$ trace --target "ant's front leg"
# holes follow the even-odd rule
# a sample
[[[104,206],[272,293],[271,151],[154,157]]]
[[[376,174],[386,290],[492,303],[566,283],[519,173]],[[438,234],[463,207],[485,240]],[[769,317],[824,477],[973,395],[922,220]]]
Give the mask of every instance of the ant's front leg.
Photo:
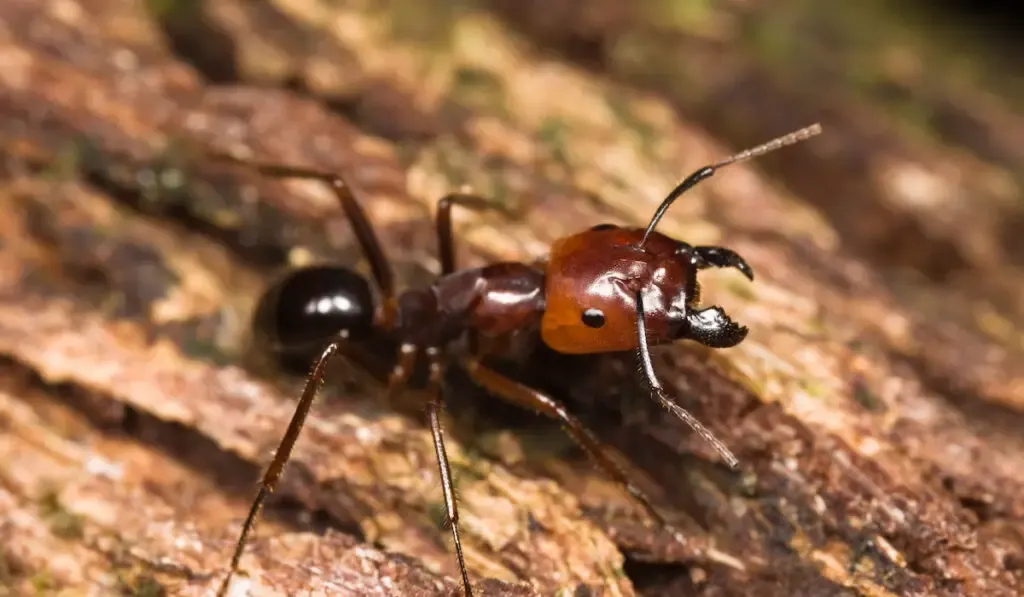
[[[609,451],[593,433],[560,402],[530,387],[515,381],[482,364],[479,359],[462,359],[462,364],[473,380],[483,388],[509,402],[532,410],[556,420],[563,426],[575,442],[594,460],[601,470],[619,484],[635,499],[639,502],[652,518],[674,537],[682,546],[689,543],[681,532],[676,529],[653,504],[647,496],[620,465],[611,458]],[[704,555],[710,559],[738,569],[744,569],[743,564],[731,556],[709,547]]]
[[[736,252],[728,248],[717,246],[692,246],[686,243],[680,243],[680,247],[676,250],[676,254],[689,256],[693,264],[699,269],[705,269],[711,267],[731,267],[737,269],[750,280],[754,280],[754,274],[750,265]]]
[[[661,524],[669,526],[667,522],[645,494],[616,462],[607,455],[599,439],[576,418],[568,410],[562,403],[536,390],[509,378],[484,365],[478,359],[465,359],[462,364],[475,382],[488,391],[509,402],[534,411],[556,420],[563,425],[574,441],[611,477],[620,484]]]

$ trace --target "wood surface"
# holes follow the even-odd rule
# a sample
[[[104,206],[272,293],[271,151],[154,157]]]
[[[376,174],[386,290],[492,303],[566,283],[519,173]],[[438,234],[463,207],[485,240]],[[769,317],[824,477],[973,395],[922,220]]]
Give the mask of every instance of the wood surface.
[[[736,472],[643,393],[629,354],[523,372],[564,399],[643,474],[652,493],[688,533],[688,545],[672,543],[548,421],[508,410],[459,381],[448,411],[449,449],[456,471],[470,571],[480,595],[1000,596],[1021,594],[1024,560],[1024,201],[1023,85],[997,51],[999,39],[946,42],[945,30],[875,6],[855,14],[801,1],[729,3],[687,11],[666,0],[347,1],[4,0],[0,13],[0,595],[208,595],[221,578],[257,481],[288,421],[303,379],[278,370],[250,341],[249,316],[262,288],[288,265],[331,260],[366,271],[331,193],[318,183],[274,180],[202,159],[212,149],[346,174],[377,225],[403,286],[425,284],[437,269],[431,219],[436,198],[467,185],[513,214],[456,213],[460,263],[537,259],[560,236],[603,221],[641,225],[679,177],[731,153],[816,121],[826,132],[811,141],[723,171],[674,206],[659,230],[695,244],[723,243],[745,256],[758,274],[753,285],[734,272],[707,272],[702,279],[705,301],[722,305],[752,332],[740,347],[714,352],[686,344],[657,350],[661,380],[741,458]],[[429,431],[422,420],[380,404],[380,386],[338,366],[327,385],[243,563],[237,595],[457,595],[459,588]]]

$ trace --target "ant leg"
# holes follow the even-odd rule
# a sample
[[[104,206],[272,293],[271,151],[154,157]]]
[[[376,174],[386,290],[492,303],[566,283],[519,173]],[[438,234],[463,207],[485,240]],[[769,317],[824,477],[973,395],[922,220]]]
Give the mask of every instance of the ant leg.
[[[653,519],[672,535],[675,540],[682,545],[688,544],[685,536],[668,521],[622,468],[609,455],[608,451],[592,432],[588,429],[558,401],[534,389],[506,377],[482,364],[476,359],[463,359],[462,364],[475,382],[485,389],[514,404],[529,408],[557,420],[567,431],[573,439],[598,465],[608,475],[622,486],[635,499],[639,502]],[[744,564],[736,558],[709,545],[702,554],[710,560],[740,570],[745,570]]]
[[[680,247],[676,250],[677,254],[689,255],[693,264],[702,269],[713,267],[723,268],[730,267],[737,269],[750,280],[754,279],[753,269],[739,254],[728,248],[716,246],[693,246],[682,242]]]
[[[348,331],[341,331],[327,344],[312,369],[288,427],[262,480],[260,488],[244,523],[232,557],[229,571],[216,594],[221,597],[226,594],[233,576],[238,570],[241,557],[258,515],[266,499],[274,490],[281,476],[308,415],[318,389],[323,381],[327,364],[331,358],[344,349],[348,339]]]
[[[479,211],[490,209],[500,209],[492,203],[477,195],[458,193],[450,193],[438,199],[435,226],[437,236],[439,257],[442,276],[456,272],[454,240],[451,217],[452,205],[458,205]],[[474,329],[469,331],[468,338],[471,350],[476,350],[479,344],[479,338]]]
[[[450,527],[458,560],[466,597],[473,597],[458,527],[459,517],[453,479],[444,443],[440,414],[443,407],[443,364],[439,350],[435,348],[427,348],[430,368],[429,389],[431,395],[427,407],[429,421],[439,468],[446,510],[447,522]]]
[[[411,374],[414,367],[418,349],[415,345],[409,344],[402,344],[399,349],[397,363],[393,368],[389,377],[388,386],[388,395],[390,396],[404,388]]]
[[[388,377],[388,382],[385,396],[385,403],[392,407],[397,407],[397,397],[405,391],[408,381],[414,370],[419,352],[418,347],[412,344],[403,344],[399,348],[396,364],[393,367]]]
[[[681,536],[655,507],[647,496],[629,477],[625,470],[610,457],[599,439],[574,416],[567,409],[562,403],[536,390],[506,377],[482,364],[477,359],[466,359],[462,363],[473,380],[485,389],[514,404],[531,409],[554,419],[561,423],[575,442],[589,454],[603,471],[624,487],[628,493],[634,497],[657,522],[677,535]]]
[[[211,157],[251,168],[264,175],[276,178],[290,178],[320,181],[330,185],[348,219],[362,251],[370,266],[372,274],[383,299],[383,325],[389,328],[395,323],[396,297],[394,275],[382,245],[367,215],[355,198],[350,186],[341,175],[317,170],[241,159],[226,153],[212,153]]]
[[[437,203],[436,226],[440,262],[442,267],[442,276],[455,272],[455,255],[451,216],[451,208],[455,204],[475,210],[496,209],[493,204],[480,196],[460,193],[452,193],[442,197]]]

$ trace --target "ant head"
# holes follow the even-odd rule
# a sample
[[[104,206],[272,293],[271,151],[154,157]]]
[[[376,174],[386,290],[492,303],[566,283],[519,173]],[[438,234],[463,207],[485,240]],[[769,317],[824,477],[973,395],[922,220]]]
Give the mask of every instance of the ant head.
[[[648,344],[656,345],[683,339],[691,339],[716,348],[734,346],[746,336],[746,328],[735,324],[719,307],[697,310],[700,290],[697,280],[698,263],[693,257],[693,248],[656,233],[649,236],[642,249],[638,245],[645,230],[602,225],[558,241],[552,248],[546,270],[546,305],[540,328],[544,342],[560,352],[577,354],[634,350],[640,347],[637,329],[638,312],[642,310]]]
[[[695,307],[700,294],[695,272],[699,269],[714,266],[735,267],[752,279],[752,272],[746,262],[733,251],[719,247],[693,247],[653,232],[672,204],[687,191],[726,166],[758,156],[819,134],[821,127],[816,123],[697,170],[677,185],[662,202],[644,230],[625,229],[610,225],[602,225],[561,240],[552,247],[546,270],[545,309],[540,328],[544,342],[559,352],[576,353],[610,352],[637,349],[646,356],[648,344],[661,344],[686,337],[716,348],[733,347],[745,338],[747,329],[736,324],[718,306],[697,311]]]
[[[542,339],[552,348],[561,352],[586,353],[637,350],[644,376],[658,401],[711,443],[731,467],[737,464],[735,456],[692,415],[668,398],[654,371],[649,346],[687,337],[714,348],[734,346],[745,338],[748,329],[734,323],[720,307],[696,308],[699,297],[697,270],[709,267],[734,267],[752,279],[753,271],[737,253],[721,247],[694,247],[653,232],[657,225],[674,201],[689,189],[713,175],[721,168],[803,140],[820,133],[820,125],[812,125],[699,169],[679,183],[661,203],[645,230],[603,225],[564,239],[553,246],[546,269],[545,310],[541,324]]]

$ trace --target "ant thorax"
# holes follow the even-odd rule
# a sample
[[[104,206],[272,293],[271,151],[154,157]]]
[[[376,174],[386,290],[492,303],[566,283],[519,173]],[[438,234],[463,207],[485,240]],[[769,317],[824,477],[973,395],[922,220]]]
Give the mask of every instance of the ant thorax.
[[[536,329],[544,309],[544,272],[528,265],[516,262],[504,262],[477,268],[465,269],[439,278],[426,289],[406,291],[398,299],[398,322],[397,332],[402,341],[427,346],[445,346],[457,340],[469,329],[482,338],[498,338],[516,333],[523,333]]]

